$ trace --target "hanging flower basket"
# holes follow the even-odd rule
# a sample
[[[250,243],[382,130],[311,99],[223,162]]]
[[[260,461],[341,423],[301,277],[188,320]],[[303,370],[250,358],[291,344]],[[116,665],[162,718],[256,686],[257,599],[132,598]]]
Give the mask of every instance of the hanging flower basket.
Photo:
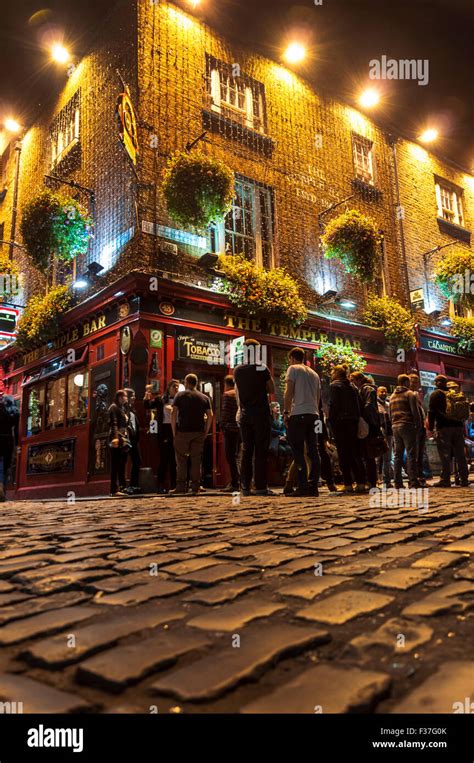
[[[474,305],[474,278],[472,283],[470,278],[474,272],[474,251],[466,249],[457,248],[447,252],[443,253],[434,268],[434,274],[435,282],[444,296],[448,299],[454,302],[469,305]]]
[[[20,349],[27,350],[40,344],[48,342],[56,336],[59,330],[59,321],[61,317],[72,305],[72,297],[68,286],[56,286],[45,295],[35,296],[30,299],[18,323],[16,343]]]
[[[383,331],[387,340],[402,349],[411,349],[415,344],[416,339],[413,316],[409,310],[401,305],[397,299],[390,297],[379,297],[373,294],[369,294],[366,309],[363,315],[364,322],[368,325]]]
[[[19,269],[16,263],[5,253],[0,252],[0,302],[5,301],[10,301],[13,296],[18,296],[20,289],[19,279],[20,275]]]
[[[322,376],[330,379],[332,370],[335,366],[344,364],[348,366],[350,372],[354,372],[358,371],[363,372],[366,366],[366,362],[364,358],[349,347],[342,347],[333,343],[323,343],[315,353]]]
[[[381,244],[382,238],[372,220],[358,211],[353,209],[345,212],[329,222],[322,237],[322,241],[325,248],[325,257],[329,259],[335,258],[341,261],[346,271],[354,275],[363,282],[371,282],[374,277],[379,260],[379,253],[378,248]]]
[[[183,228],[204,229],[212,222],[220,222],[231,209],[235,192],[234,185],[234,174],[223,162],[200,153],[189,153],[183,152],[174,155],[169,161],[165,171],[162,188],[169,214],[175,222]]]
[[[307,317],[307,310],[300,296],[298,284],[283,268],[276,268],[269,271],[259,267],[241,255],[226,255],[219,255],[218,268],[223,274],[221,285],[222,290],[227,294],[232,303],[249,315],[276,321],[285,321],[292,325],[300,325]]]
[[[89,240],[92,234],[92,221],[85,209],[77,200],[65,195],[45,190],[26,205],[23,211],[20,227],[23,241],[28,253],[36,266],[43,270],[47,268],[52,258],[64,262],[68,262],[76,256],[87,253]]]
[[[451,334],[459,339],[458,346],[461,351],[471,354],[474,353],[474,318],[464,317],[453,317],[452,321]]]

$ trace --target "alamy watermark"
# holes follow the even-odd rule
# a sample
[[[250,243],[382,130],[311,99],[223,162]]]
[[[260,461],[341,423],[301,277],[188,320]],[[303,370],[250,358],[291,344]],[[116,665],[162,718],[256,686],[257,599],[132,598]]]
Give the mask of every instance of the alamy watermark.
[[[206,349],[208,350],[206,359],[208,364],[213,365],[225,366],[248,365],[256,365],[257,370],[264,370],[267,366],[267,345],[242,345],[236,353],[232,348],[231,343],[220,339],[219,344]]]
[[[384,486],[380,488],[371,488],[369,492],[369,504],[370,508],[417,508],[420,513],[427,513],[429,509],[429,488],[388,488]]]
[[[426,86],[429,82],[429,59],[392,59],[383,54],[380,59],[372,59],[369,63],[369,78],[375,80],[416,80],[419,86]]]

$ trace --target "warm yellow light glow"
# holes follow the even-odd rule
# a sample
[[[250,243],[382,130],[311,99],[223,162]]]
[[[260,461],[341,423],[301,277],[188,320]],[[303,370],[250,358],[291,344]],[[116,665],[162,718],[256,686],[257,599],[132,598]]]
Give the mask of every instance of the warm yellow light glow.
[[[424,130],[422,134],[419,136],[419,140],[424,143],[430,143],[436,140],[438,136],[438,132],[437,130],[433,128],[429,128],[429,129]]]
[[[201,0],[187,0],[188,4],[195,8],[199,5],[201,4]]]
[[[464,177],[464,179],[471,191],[474,191],[474,179],[473,175],[467,175],[467,173]]]
[[[369,88],[362,93],[359,98],[359,103],[362,107],[367,108],[371,108],[375,106],[379,103],[380,99],[379,93],[373,88]]]
[[[11,118],[7,118],[4,123],[4,126],[6,130],[13,133],[17,133],[21,130],[21,126],[15,119]]]
[[[51,50],[51,54],[53,61],[63,64],[68,63],[70,60],[71,56],[68,50],[60,43],[57,43],[52,46]]]
[[[409,144],[410,151],[414,157],[419,161],[425,162],[429,160],[429,155],[425,149],[418,145],[413,143]]]
[[[367,119],[362,115],[358,112],[350,108],[346,108],[346,113],[350,124],[353,131],[362,136],[369,138],[371,131],[371,126]]]
[[[187,30],[192,28],[195,24],[194,20],[182,12],[169,6],[163,6],[166,11],[171,19],[176,23],[182,27]]]
[[[300,63],[306,56],[306,48],[301,44],[297,42],[292,42],[286,49],[284,55],[285,60],[289,63],[294,64]]]

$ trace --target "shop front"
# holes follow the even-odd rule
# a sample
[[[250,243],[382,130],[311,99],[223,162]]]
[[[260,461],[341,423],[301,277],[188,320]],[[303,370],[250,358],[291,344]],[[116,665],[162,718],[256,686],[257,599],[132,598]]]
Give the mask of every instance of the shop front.
[[[203,464],[204,484],[220,488],[229,481],[219,420],[225,377],[239,361],[244,337],[255,337],[261,344],[261,361],[267,364],[275,378],[277,400],[282,401],[288,351],[296,345],[306,348],[309,362],[317,368],[316,350],[326,341],[349,348],[363,355],[377,384],[395,385],[397,374],[406,370],[407,364],[397,361],[395,349],[386,346],[382,333],[360,325],[311,315],[303,326],[296,328],[280,323],[262,321],[242,315],[219,293],[161,279],[158,291],[151,290],[149,276],[132,273],[71,310],[63,318],[61,332],[53,342],[23,354],[9,347],[2,354],[3,382],[5,391],[17,398],[21,406],[20,452],[16,465],[14,495],[19,498],[68,498],[107,494],[109,490],[110,453],[107,442],[108,426],[107,410],[118,388],[129,387],[135,390],[141,429],[142,466],[156,474],[159,458],[159,448],[142,403],[147,383],[151,383],[162,395],[172,377],[182,382],[187,373],[197,373],[199,388],[211,398],[215,416],[212,430],[206,444]]]
[[[416,362],[426,401],[434,387],[434,380],[437,374],[444,374],[449,380],[459,384],[462,390],[470,402],[474,402],[474,356],[465,353],[459,344],[459,340],[453,337],[439,333],[420,330],[417,339]]]

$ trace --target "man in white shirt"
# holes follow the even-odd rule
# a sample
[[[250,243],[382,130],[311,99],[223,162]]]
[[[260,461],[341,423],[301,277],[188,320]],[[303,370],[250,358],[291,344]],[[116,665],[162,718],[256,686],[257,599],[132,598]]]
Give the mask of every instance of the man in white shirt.
[[[305,496],[309,495],[317,496],[320,471],[320,461],[317,437],[320,430],[319,408],[321,387],[319,376],[315,371],[305,364],[305,351],[300,348],[293,348],[289,354],[289,366],[286,377],[286,386],[284,400],[284,418],[288,432],[288,439],[292,448],[298,471],[298,488],[294,495]],[[305,444],[310,462],[310,473],[308,478],[305,456]]]

